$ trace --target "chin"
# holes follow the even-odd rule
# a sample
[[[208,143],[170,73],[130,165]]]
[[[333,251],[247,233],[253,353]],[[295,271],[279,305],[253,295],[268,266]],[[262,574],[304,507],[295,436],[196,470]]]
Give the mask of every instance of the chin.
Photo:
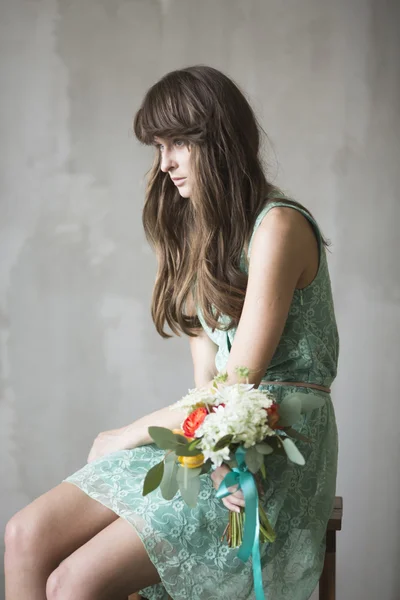
[[[190,198],[190,191],[186,186],[182,186],[184,187],[178,189],[180,196],[184,198]]]

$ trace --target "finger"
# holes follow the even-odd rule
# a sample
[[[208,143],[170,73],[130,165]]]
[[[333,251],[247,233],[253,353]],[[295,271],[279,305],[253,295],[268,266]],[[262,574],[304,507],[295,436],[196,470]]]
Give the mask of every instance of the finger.
[[[228,501],[224,499],[223,502],[227,509],[233,512],[239,513],[241,512],[240,507],[235,505]]]
[[[236,484],[227,488],[231,493],[232,494],[233,494],[240,491],[239,488],[238,484]]]
[[[234,485],[227,488],[226,488],[230,493],[231,495],[237,493],[242,494],[242,491],[239,489],[238,484],[234,484]],[[221,481],[217,482],[216,483],[214,480],[213,485],[216,490],[218,490],[221,484]]]
[[[245,506],[245,499],[243,494],[241,493],[240,495],[236,493],[237,494],[232,494],[228,496],[225,496],[223,500],[224,500],[232,505],[239,506]]]
[[[244,494],[241,488],[229,488],[227,489],[231,492],[230,497],[231,498],[235,497],[238,498],[244,499]]]
[[[230,498],[231,503],[238,506],[245,506],[245,502],[244,498],[238,497],[233,495]]]
[[[245,506],[245,500],[244,496],[242,492],[237,492],[235,493],[225,497],[228,502],[233,505],[240,506]]]

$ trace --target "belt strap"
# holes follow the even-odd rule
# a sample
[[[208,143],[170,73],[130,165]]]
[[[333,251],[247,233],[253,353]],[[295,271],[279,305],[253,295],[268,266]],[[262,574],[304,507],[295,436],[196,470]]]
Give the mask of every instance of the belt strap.
[[[331,391],[331,389],[320,385],[306,382],[275,381],[271,381],[261,380],[260,385],[285,385],[299,387],[306,387],[319,390],[328,393],[332,392]]]

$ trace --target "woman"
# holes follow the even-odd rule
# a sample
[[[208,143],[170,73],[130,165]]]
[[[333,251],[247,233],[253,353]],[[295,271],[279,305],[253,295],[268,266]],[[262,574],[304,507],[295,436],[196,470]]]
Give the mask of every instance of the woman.
[[[324,535],[335,493],[337,454],[337,431],[329,387],[337,372],[338,340],[324,240],[312,215],[299,204],[287,198],[266,180],[259,158],[259,126],[245,97],[230,79],[213,68],[198,66],[169,73],[149,90],[135,118],[135,133],[141,142],[155,145],[155,161],[149,176],[143,219],[145,231],[157,254],[158,270],[152,301],[152,316],[158,332],[166,338],[165,323],[175,334],[186,333],[189,337],[196,387],[208,384],[218,371],[227,370],[229,383],[236,382],[235,366],[247,366],[251,371],[250,382],[276,394],[278,402],[295,390],[322,395],[326,403],[305,416],[297,428],[313,439],[313,444],[297,442],[307,461],[302,468],[275,454],[270,459],[263,501],[278,540],[261,546],[264,590],[269,600],[307,600],[315,587],[321,574],[324,551]],[[186,415],[165,407],[121,429],[101,433],[94,442],[86,466],[14,516],[6,528],[6,600],[21,598],[119,599],[139,590],[148,599],[198,600],[245,599],[253,597],[252,562],[243,563],[221,538],[230,510],[239,511],[245,500],[240,489],[221,500],[214,495],[229,468],[225,464],[202,478],[197,508],[189,509],[177,493],[172,501],[165,501],[157,490],[142,498],[143,478],[150,467],[159,462],[165,453],[154,445],[146,430],[151,424],[177,429]]]

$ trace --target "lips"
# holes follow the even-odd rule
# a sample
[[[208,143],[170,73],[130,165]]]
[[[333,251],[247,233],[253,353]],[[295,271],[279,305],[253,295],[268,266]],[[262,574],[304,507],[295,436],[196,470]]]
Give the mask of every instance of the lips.
[[[176,186],[178,186],[183,185],[186,179],[187,178],[175,178],[177,179],[172,179],[172,180]]]

